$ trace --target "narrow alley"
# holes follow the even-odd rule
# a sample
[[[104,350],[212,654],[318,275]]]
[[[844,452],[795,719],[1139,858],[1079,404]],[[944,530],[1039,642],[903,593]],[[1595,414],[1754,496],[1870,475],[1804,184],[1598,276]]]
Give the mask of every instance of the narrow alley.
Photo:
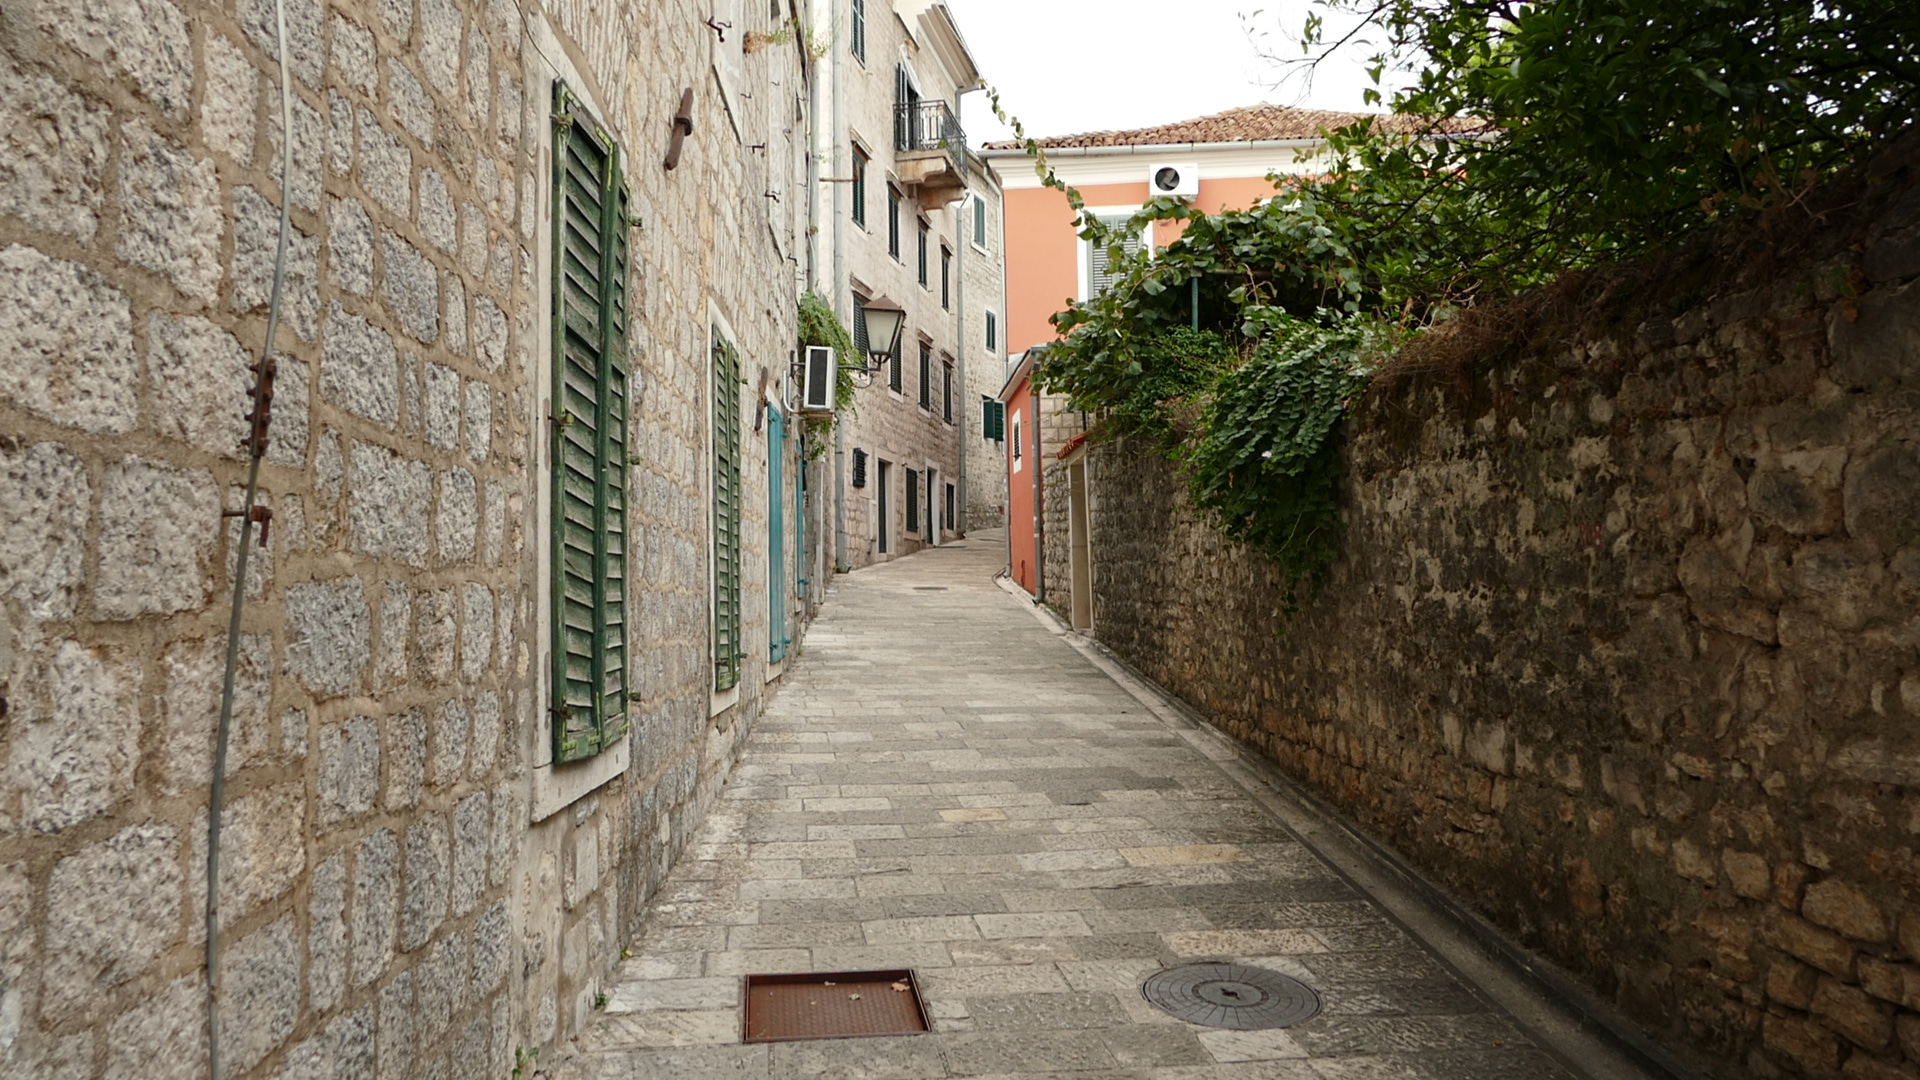
[[[1569,1080],[1573,1076],[1307,847],[1183,733],[1172,728],[991,580],[1005,559],[1000,541],[976,538],[841,578],[698,838],[658,895],[577,1056],[558,1073],[568,1080],[761,1076],[910,1080],[948,1076],[1359,1080]],[[743,975],[903,968],[917,973],[933,1031],[927,1035],[742,1044]],[[1181,1023],[1142,998],[1142,981],[1165,966],[1227,960],[1288,974],[1318,990],[1320,1015],[1287,1029],[1238,1030]]]

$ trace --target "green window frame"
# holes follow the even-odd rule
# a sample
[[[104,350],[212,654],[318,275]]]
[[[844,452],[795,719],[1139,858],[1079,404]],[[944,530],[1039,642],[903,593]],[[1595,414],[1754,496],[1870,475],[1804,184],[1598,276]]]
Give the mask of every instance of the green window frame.
[[[712,388],[713,634],[714,690],[727,691],[738,685],[744,653],[742,645],[742,535],[743,515],[741,478],[740,359],[734,346],[716,325],[712,330]]]
[[[867,37],[866,13],[864,0],[851,0],[851,51],[856,60],[865,65],[867,51],[866,47]]]
[[[618,145],[561,80],[553,85],[552,295],[551,534],[551,713],[555,763],[587,759],[618,742],[627,732],[627,430],[628,418],[627,303],[629,204]]]

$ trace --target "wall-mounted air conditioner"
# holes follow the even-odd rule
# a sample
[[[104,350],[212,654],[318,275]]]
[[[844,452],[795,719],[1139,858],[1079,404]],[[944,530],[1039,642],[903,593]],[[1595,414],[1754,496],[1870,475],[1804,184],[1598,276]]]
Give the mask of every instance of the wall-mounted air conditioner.
[[[1200,182],[1198,163],[1160,163],[1149,166],[1150,196],[1197,196]]]
[[[835,404],[837,364],[834,349],[824,346],[807,346],[805,360],[801,411],[809,413],[833,412]]]

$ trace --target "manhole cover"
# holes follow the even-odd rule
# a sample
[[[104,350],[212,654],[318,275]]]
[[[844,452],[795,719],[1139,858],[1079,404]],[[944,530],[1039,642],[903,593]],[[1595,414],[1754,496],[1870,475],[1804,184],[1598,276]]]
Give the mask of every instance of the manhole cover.
[[[1322,1007],[1317,994],[1303,983],[1281,973],[1244,965],[1221,963],[1201,963],[1165,969],[1146,979],[1141,991],[1148,1002],[1177,1018],[1201,1025],[1244,1030],[1288,1027],[1314,1017]]]
[[[747,976],[743,1040],[748,1043],[922,1033],[929,1028],[912,971],[903,970]]]

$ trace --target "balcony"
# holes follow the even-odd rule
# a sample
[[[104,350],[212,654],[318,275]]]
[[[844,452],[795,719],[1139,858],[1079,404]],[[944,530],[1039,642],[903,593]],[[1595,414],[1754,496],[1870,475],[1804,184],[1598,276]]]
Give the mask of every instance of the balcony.
[[[934,205],[955,199],[965,192],[969,162],[965,133],[958,120],[944,100],[910,100],[897,104],[895,118],[895,167],[903,183],[919,189],[918,196],[923,205]]]

